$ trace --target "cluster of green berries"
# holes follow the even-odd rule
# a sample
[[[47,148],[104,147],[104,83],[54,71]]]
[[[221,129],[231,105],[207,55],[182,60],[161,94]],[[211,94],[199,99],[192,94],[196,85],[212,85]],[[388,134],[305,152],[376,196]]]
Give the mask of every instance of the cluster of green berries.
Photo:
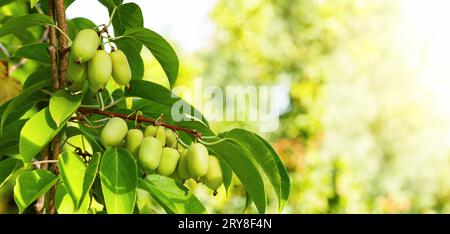
[[[97,93],[104,89],[111,77],[112,77],[117,84],[121,85],[128,86],[131,79],[132,75],[128,60],[125,54],[120,50],[115,50],[113,47],[111,53],[106,52],[101,45],[101,37],[95,30],[89,29],[82,30],[76,35],[71,48],[70,60],[68,68],[69,89],[73,92],[77,92],[82,90],[87,82],[92,93]]]
[[[149,125],[145,127],[144,132],[140,129],[129,129],[125,120],[117,117],[114,117],[109,119],[101,131],[100,136],[101,143],[106,147],[124,147],[134,156],[143,172],[148,173],[156,173],[161,175],[180,179],[184,181],[192,178],[198,182],[202,182],[208,187],[216,192],[223,182],[221,165],[217,157],[209,154],[207,149],[202,143],[193,143],[187,148],[182,147],[178,141],[178,135],[171,129],[160,126]]]

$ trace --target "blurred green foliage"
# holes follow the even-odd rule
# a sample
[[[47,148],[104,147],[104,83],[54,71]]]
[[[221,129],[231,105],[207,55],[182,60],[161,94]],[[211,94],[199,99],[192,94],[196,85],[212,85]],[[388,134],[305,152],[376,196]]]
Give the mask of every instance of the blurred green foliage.
[[[205,78],[205,83],[224,86],[237,84],[254,85],[289,84],[289,106],[280,117],[281,123],[280,128],[269,136],[290,170],[293,190],[284,213],[403,213],[448,212],[449,184],[448,180],[450,165],[447,138],[448,122],[428,111],[432,103],[424,101],[426,96],[418,94],[418,84],[412,79],[415,73],[407,64],[407,55],[399,47],[404,41],[398,41],[397,15],[401,1],[299,0],[254,0],[250,1],[220,0],[211,15],[217,26],[214,39],[209,49],[195,55],[202,61],[200,76]],[[233,125],[257,128],[252,123],[238,122],[215,123],[214,127],[221,130],[229,128]],[[217,206],[228,211],[237,197],[232,197]],[[239,212],[239,206],[232,212]],[[243,203],[244,195],[239,202]]]

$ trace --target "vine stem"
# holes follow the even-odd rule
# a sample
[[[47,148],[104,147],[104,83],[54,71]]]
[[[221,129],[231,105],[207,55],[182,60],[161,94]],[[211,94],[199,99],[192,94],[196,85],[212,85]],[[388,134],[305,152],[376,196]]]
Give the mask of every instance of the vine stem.
[[[41,161],[37,161],[32,163],[32,165],[36,165],[47,164],[54,164],[58,163],[58,160],[43,160]]]
[[[142,122],[160,125],[170,129],[174,131],[182,131],[192,135],[199,139],[200,138],[202,137],[202,134],[196,130],[173,125],[166,123],[162,121],[136,114],[130,115],[117,113],[103,110],[85,107],[80,107],[77,112],[81,114],[81,115],[71,118],[77,120],[83,119],[87,115],[95,114],[102,115],[110,117],[118,117],[126,120],[130,120],[132,121],[137,120],[138,122]]]

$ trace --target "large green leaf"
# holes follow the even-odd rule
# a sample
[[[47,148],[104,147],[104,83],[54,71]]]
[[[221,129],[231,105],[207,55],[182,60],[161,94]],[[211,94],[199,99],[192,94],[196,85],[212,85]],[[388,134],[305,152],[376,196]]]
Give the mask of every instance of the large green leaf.
[[[83,192],[83,186],[86,169],[86,166],[82,159],[76,154],[74,152],[66,151],[61,154],[58,159],[58,164],[61,174],[62,181],[65,185],[68,192],[72,198],[74,205],[78,208],[81,203],[82,199],[81,199]]]
[[[202,203],[198,200],[196,196],[180,183],[171,178],[155,174],[151,174],[144,179],[151,184],[158,188],[174,203],[176,207],[178,212],[185,214],[193,214],[204,213],[206,210]]]
[[[0,155],[8,154],[15,154],[19,153],[19,144],[20,134],[21,130],[27,121],[28,120],[18,120],[14,122],[5,127],[3,131],[0,135]]]
[[[12,57],[17,58],[25,58],[33,60],[40,62],[44,64],[49,64],[50,62],[50,58],[48,52],[48,46],[50,46],[46,43],[34,43],[36,44],[31,44],[20,47],[13,55]]]
[[[181,103],[189,110],[184,110],[183,114],[187,112],[194,116],[198,116],[200,121],[204,122],[208,127],[208,123],[205,117],[200,112],[185,101],[179,97],[175,95],[169,90],[155,83],[143,80],[131,80],[130,85],[131,88],[126,91],[125,95],[128,97],[138,97],[143,98],[166,107],[165,111],[171,110],[173,105],[176,103]],[[169,117],[172,115],[165,115]],[[176,110],[177,112],[180,110]]]
[[[94,29],[97,27],[95,23],[94,23],[90,20],[86,18],[81,17],[77,17],[67,21],[68,31],[69,37],[73,39],[79,31],[80,31],[84,29]]]
[[[116,37],[124,34],[127,29],[134,28],[142,28],[144,25],[144,21],[141,9],[140,8],[137,4],[133,3],[127,3],[117,7],[116,10],[115,14],[112,20],[112,22],[114,29],[114,33]]]
[[[41,97],[43,96],[40,90],[48,85],[49,81],[45,80],[38,82],[24,90],[21,94],[12,100],[8,105],[4,111],[1,117],[0,124],[0,132],[2,132],[3,128],[4,125],[10,114],[17,114],[20,108],[21,110],[24,105],[30,108],[36,103],[36,101],[37,97]],[[27,109],[20,111],[23,115],[28,109]],[[29,106],[31,102],[33,105]],[[36,96],[36,93],[38,93],[38,96]]]
[[[33,8],[34,8],[34,6],[40,1],[38,0],[30,0],[30,7]]]
[[[134,209],[137,195],[137,165],[135,160],[131,154],[127,150],[120,148],[108,148],[105,152],[101,161],[100,168],[100,173],[101,185],[107,210],[109,214],[132,214]]]
[[[30,204],[36,200],[45,193],[58,181],[58,177],[51,172],[46,170],[35,170],[33,171],[26,171],[20,174],[16,179],[16,183],[14,189],[14,199],[19,209],[19,212],[22,213]]]
[[[72,116],[81,104],[82,99],[84,95],[80,93],[76,95],[71,94],[68,90],[62,89],[53,94],[50,100],[49,107],[50,112],[53,119],[57,125],[64,122],[67,119]]]
[[[24,163],[29,163],[35,155],[37,155],[55,136],[59,132],[61,128],[58,128],[51,116],[48,107],[43,109],[26,122],[24,126],[21,131],[19,146],[19,150]],[[62,122],[57,124],[60,126],[63,126]]]
[[[60,183],[57,187],[57,189],[55,194],[54,205],[58,214],[87,214],[88,212],[90,200],[89,197],[85,197],[82,201],[79,208],[77,209],[64,183]]]
[[[4,184],[11,176],[15,171],[23,165],[20,160],[19,160],[12,158],[11,158],[1,161],[0,162],[0,186],[1,188]]]
[[[31,27],[41,25],[45,25],[54,24],[52,18],[46,15],[42,14],[27,14],[29,15],[18,16],[10,19],[6,22],[4,23],[0,29],[0,37],[19,31],[25,30]]]
[[[213,144],[207,145],[208,150],[226,162],[230,166],[245,188],[251,197],[260,213],[265,213],[266,203],[266,195],[263,180],[256,166],[250,158],[251,158],[248,151],[240,145],[237,144],[231,140],[222,139],[222,140],[217,141]]]
[[[254,135],[264,144],[271,154],[274,159],[275,162],[279,171],[281,179],[281,189],[280,194],[283,201],[281,203],[279,207],[279,211],[281,212],[281,210],[284,206],[284,202],[286,202],[289,196],[291,183],[290,180],[289,175],[286,168],[281,160],[278,155],[270,144],[264,139],[260,136],[256,134]]]
[[[231,184],[232,180],[232,170],[231,168],[226,161],[221,158],[219,158],[220,163],[223,176],[223,182],[226,192],[228,192],[228,189]]]
[[[123,2],[123,0],[98,0],[101,4],[108,8],[109,12],[111,13],[114,7],[116,7],[120,6]]]
[[[288,198],[290,189],[290,181],[289,176],[280,158],[275,152],[270,145],[264,143],[265,140],[253,133],[243,129],[234,129],[230,131],[220,135],[226,138],[233,139],[236,144],[240,144],[249,151],[249,155],[251,155],[254,162],[260,165],[263,171],[264,171],[276,193],[279,203],[279,210],[281,211],[284,205]],[[268,146],[271,148],[269,150]]]
[[[24,91],[29,89],[33,87],[36,83],[45,82],[46,82],[42,88],[44,88],[52,86],[51,74],[51,70],[49,66],[43,68],[41,68],[37,70],[30,75],[28,77],[25,82],[23,86],[23,89]]]
[[[86,169],[83,179],[83,189],[80,201],[84,201],[84,200],[87,196],[96,178],[97,173],[101,158],[101,154],[98,152],[92,156],[92,159]]]
[[[175,214],[178,213],[177,207],[176,206],[172,200],[161,190],[163,188],[158,187],[153,184],[146,181],[140,178],[139,177],[138,183],[139,189],[145,190],[165,209],[167,213],[171,214]]]
[[[88,141],[91,146],[92,147],[94,152],[102,152],[104,151],[103,147],[100,142],[98,138],[90,133],[86,131],[82,128],[79,128],[71,126],[65,129],[65,131],[67,138],[68,138],[79,135],[83,135],[86,141]]]
[[[114,41],[114,42],[118,48],[119,49],[123,51],[123,52],[126,56],[130,66],[132,74],[132,79],[142,79],[144,74],[144,65],[143,60],[140,54],[141,52],[142,46],[139,42],[134,39],[126,38],[121,38],[123,39],[118,39]]]
[[[144,28],[131,28],[133,29],[128,29],[122,37],[130,38],[134,38],[148,48],[160,64],[165,72],[167,76],[172,88],[175,84],[176,80],[178,76],[179,66],[179,62],[178,57],[175,51],[169,43],[161,36],[155,32],[151,30]]]

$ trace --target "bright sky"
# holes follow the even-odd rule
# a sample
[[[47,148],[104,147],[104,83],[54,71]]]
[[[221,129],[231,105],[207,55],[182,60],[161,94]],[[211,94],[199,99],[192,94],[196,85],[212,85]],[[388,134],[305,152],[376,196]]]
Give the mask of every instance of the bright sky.
[[[145,22],[144,26],[157,32],[169,40],[175,41],[180,48],[188,52],[192,52],[201,48],[205,45],[209,37],[213,32],[214,27],[209,17],[209,13],[215,4],[216,0],[160,0],[136,0],[132,1],[126,0],[123,2],[133,2],[139,5],[143,12]],[[90,19],[97,24],[107,23],[109,21],[108,12],[98,1],[86,0],[79,0],[74,2],[72,6],[68,9],[67,14],[69,18],[80,17],[85,17]]]

